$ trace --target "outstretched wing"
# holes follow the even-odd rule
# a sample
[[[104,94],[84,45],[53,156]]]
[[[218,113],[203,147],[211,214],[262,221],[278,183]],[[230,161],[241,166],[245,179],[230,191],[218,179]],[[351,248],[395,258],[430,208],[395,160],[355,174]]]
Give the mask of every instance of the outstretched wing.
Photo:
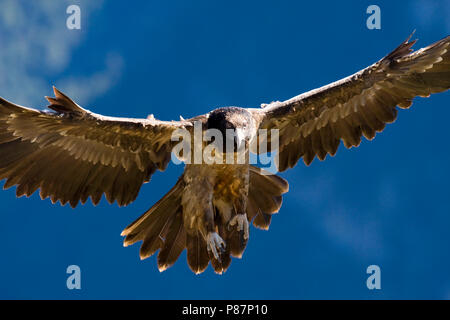
[[[52,202],[70,203],[73,208],[80,202],[85,203],[89,196],[96,205],[104,194],[110,203],[116,201],[120,205],[127,205],[136,198],[142,184],[149,181],[156,169],[163,171],[169,162],[171,150],[171,134],[176,128],[189,127],[193,124],[188,121],[165,122],[153,119],[133,119],[106,117],[92,113],[80,107],[69,98],[54,88],[55,98],[46,97],[51,103],[49,107],[56,112],[44,112],[19,106],[0,98],[0,180],[7,179],[4,189],[17,184],[17,196],[29,196],[40,188],[41,198],[51,197]]]
[[[300,95],[283,102],[277,102],[267,105],[262,109],[250,109],[260,122],[260,129],[279,129],[279,170],[283,171],[296,165],[301,156],[308,166],[316,156],[322,161],[327,154],[335,155],[341,140],[347,148],[359,145],[363,134],[368,140],[373,139],[376,133],[382,131],[387,123],[393,122],[397,115],[397,106],[403,109],[409,108],[415,96],[427,97],[432,93],[441,92],[450,89],[450,36],[447,37],[425,48],[412,52],[411,46],[417,41],[409,42],[410,37],[391,53],[378,62],[344,79]]]

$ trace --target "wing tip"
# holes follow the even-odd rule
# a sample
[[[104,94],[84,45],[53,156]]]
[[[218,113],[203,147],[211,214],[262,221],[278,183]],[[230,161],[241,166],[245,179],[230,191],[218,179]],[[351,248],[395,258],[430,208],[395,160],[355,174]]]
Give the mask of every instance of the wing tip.
[[[87,110],[84,109],[77,104],[70,98],[54,86],[52,86],[55,97],[44,96],[49,101],[50,105],[47,107],[59,113],[68,114],[68,113],[82,115],[87,113]]]
[[[412,47],[418,40],[419,39],[415,39],[411,41],[410,41],[413,35],[414,35],[416,31],[414,28],[414,31],[409,35],[405,41],[404,41],[396,48],[386,56],[383,60],[395,60],[407,55],[413,51]]]

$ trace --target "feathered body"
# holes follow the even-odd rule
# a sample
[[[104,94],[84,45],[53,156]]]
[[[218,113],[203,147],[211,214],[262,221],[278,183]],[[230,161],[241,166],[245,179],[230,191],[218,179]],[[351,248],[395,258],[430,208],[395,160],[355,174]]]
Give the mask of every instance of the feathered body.
[[[252,221],[255,226],[264,229],[268,229],[271,219],[271,215],[279,211],[282,201],[282,194],[288,191],[288,183],[282,178],[264,171],[248,164],[188,164],[176,185],[168,194],[146,213],[123,231],[122,235],[126,236],[124,245],[129,245],[143,239],[140,254],[142,259],[146,258],[161,249],[158,255],[158,266],[161,271],[172,265],[186,246],[189,267],[196,273],[204,272],[210,261],[216,273],[222,273],[228,268],[231,262],[231,256],[240,258],[247,244],[248,238],[248,226],[240,228],[238,223],[233,223],[233,219],[240,215],[244,215],[246,221]],[[217,247],[217,255],[213,254],[214,248],[210,248],[210,240],[207,236],[215,232],[223,241],[223,248]]]

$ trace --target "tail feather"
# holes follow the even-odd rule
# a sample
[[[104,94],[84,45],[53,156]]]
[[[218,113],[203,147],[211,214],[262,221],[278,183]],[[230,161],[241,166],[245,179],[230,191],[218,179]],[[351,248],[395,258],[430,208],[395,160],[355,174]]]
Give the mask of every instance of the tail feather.
[[[166,249],[161,260],[161,266],[173,264],[175,255],[179,249],[178,247],[183,241],[183,234],[171,234],[176,230],[177,224],[182,223],[181,206],[181,196],[183,188],[183,180],[180,178],[174,187],[161,199],[146,212],[122,231],[121,235],[126,237],[124,240],[124,247],[133,244],[139,241],[143,241],[140,251],[140,258],[144,259],[151,256],[159,249]],[[176,244],[171,242],[176,240]]]
[[[186,239],[187,251],[187,258],[188,264],[190,268],[194,273],[198,274],[203,272],[207,267],[209,263],[210,259],[207,249],[206,243],[202,235],[197,232],[191,235],[192,234],[187,233]]]
[[[282,197],[280,196],[275,196],[265,192],[259,189],[252,189],[250,190],[249,191],[249,197],[250,197],[255,201],[255,205],[259,208],[264,212],[268,214],[277,213],[281,207],[282,203]]]
[[[230,254],[234,257],[241,258],[246,247],[248,240],[243,237],[243,232],[238,232],[234,227],[227,235],[226,241]]]
[[[178,212],[175,216],[174,220],[171,225],[164,243],[158,255],[158,270],[163,271],[174,264],[186,246],[186,235],[185,230],[183,225],[183,221],[181,212]]]
[[[247,218],[249,222],[253,221],[253,223],[256,227],[267,230],[271,222],[272,214],[278,212],[282,203],[282,194],[288,191],[288,183],[282,178],[257,167],[250,166],[250,179],[249,192],[247,202]],[[230,255],[234,257],[241,258],[249,240],[244,238],[244,233],[233,226],[230,230],[227,227],[227,223],[222,221],[216,221],[216,225],[221,227],[218,228],[219,235],[223,238],[226,243],[226,250],[221,255],[220,261],[211,257],[211,262],[213,267],[217,273],[222,273],[228,268],[231,261]],[[221,215],[217,215],[216,219],[220,219]],[[232,212],[233,217],[237,212]],[[220,211],[220,208],[215,209]]]
[[[221,253],[220,257],[220,261],[216,259],[213,256],[211,259],[211,264],[216,274],[223,274],[229,267],[231,263],[231,258],[229,250],[225,252]]]
[[[257,167],[251,166],[250,169],[250,183],[256,187],[260,190],[272,195],[276,196],[280,196],[285,193],[289,191],[289,185],[287,181],[279,176],[272,174],[265,170]]]
[[[229,228],[228,221],[222,221],[224,215],[215,215],[217,231],[226,244],[225,250],[221,252],[218,260],[207,249],[207,244],[202,234],[198,231],[192,234],[187,232],[183,223],[183,209],[181,203],[181,199],[184,188],[183,178],[181,176],[175,186],[160,200],[146,212],[123,230],[122,236],[125,236],[124,245],[127,246],[139,241],[143,241],[140,250],[140,258],[144,259],[153,255],[159,250],[157,261],[159,270],[164,271],[175,263],[185,248],[187,249],[187,261],[190,268],[196,274],[202,273],[207,267],[210,261],[216,273],[220,274],[226,271],[231,263],[231,256],[240,258],[245,250],[248,240],[244,238],[244,231],[238,231],[235,226]],[[250,167],[250,181],[247,205],[247,218],[255,226],[262,229],[268,229],[273,214],[279,211],[282,201],[282,194],[288,191],[288,183],[280,177],[272,175],[257,167]],[[232,212],[232,216],[237,213]]]
[[[269,228],[271,221],[271,215],[278,212],[282,204],[282,194],[288,192],[289,188],[288,182],[284,179],[276,175],[271,174],[263,169],[252,166],[250,168],[250,183],[248,200],[247,205],[247,214],[250,221],[253,220],[253,226],[266,230]]]
[[[121,234],[123,236],[128,236],[125,240],[127,242],[128,237],[135,234],[140,234],[146,235],[142,231],[147,228],[154,222],[162,217],[167,217],[166,213],[169,212],[176,213],[181,205],[181,195],[182,191],[183,183],[180,177],[175,186],[162,198],[157,202],[147,211],[123,230]],[[130,244],[143,239],[140,239],[128,244]]]
[[[247,216],[249,221],[253,221],[253,220],[260,212],[259,206],[258,208],[252,198],[253,197],[249,197],[247,201]]]
[[[146,230],[147,234],[144,238],[142,245],[140,249],[140,256],[141,260],[145,259],[151,256],[159,249],[163,247],[165,240],[174,219],[173,214],[167,218],[168,219],[164,218],[160,219],[153,224]]]
[[[253,221],[253,225],[259,229],[268,230],[270,225],[272,216],[271,215],[266,213],[260,212]]]
[[[231,251],[232,243],[230,242],[229,233],[228,227],[226,221],[222,221],[222,217],[219,213],[218,215],[219,209],[215,207],[215,224],[217,227],[217,231],[220,237],[225,241],[226,245],[225,249],[219,253],[219,260],[215,259],[214,255],[210,253],[211,264],[214,270],[218,274],[222,274],[227,270],[231,263]]]

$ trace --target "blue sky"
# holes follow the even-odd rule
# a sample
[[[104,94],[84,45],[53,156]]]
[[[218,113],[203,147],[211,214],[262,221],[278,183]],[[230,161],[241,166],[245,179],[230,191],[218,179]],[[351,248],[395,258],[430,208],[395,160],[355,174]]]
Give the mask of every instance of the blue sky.
[[[182,171],[182,167],[173,165],[164,173],[156,173],[149,184],[144,185],[136,202],[123,209],[103,201],[95,208],[90,203],[74,210],[40,200],[38,195],[16,199],[14,188],[1,192],[0,298],[113,299],[341,299],[450,298],[450,205],[449,201],[450,161],[448,121],[450,96],[449,92],[417,100],[409,111],[400,111],[397,121],[371,142],[363,141],[359,148],[347,150],[341,146],[336,156],[323,162],[315,160],[309,168],[302,164],[282,174],[290,183],[290,189],[268,232],[254,229],[242,260],[235,259],[227,272],[220,277],[209,268],[202,275],[194,275],[187,266],[185,252],[173,267],[162,273],[157,270],[155,257],[140,262],[138,254],[139,245],[123,248],[120,231],[168,191]],[[0,96],[27,106],[41,108],[47,106],[42,96],[51,95],[51,85],[55,85],[83,106],[98,113],[117,116],[144,117],[151,113],[163,120],[191,117],[221,106],[255,107],[274,100],[283,100],[346,76],[378,60],[401,42],[415,29],[419,48],[450,34],[450,4],[446,1],[353,1],[304,3],[299,1],[190,1],[142,1],[130,3],[107,1],[25,1],[3,0],[0,5],[0,73]],[[67,30],[65,9],[71,4],[80,4],[82,17],[81,30]],[[73,264],[81,266],[82,290],[66,289],[66,267]],[[367,30],[365,8],[376,3],[381,9],[381,30]],[[366,269],[371,263],[381,267],[381,290],[368,291]]]

